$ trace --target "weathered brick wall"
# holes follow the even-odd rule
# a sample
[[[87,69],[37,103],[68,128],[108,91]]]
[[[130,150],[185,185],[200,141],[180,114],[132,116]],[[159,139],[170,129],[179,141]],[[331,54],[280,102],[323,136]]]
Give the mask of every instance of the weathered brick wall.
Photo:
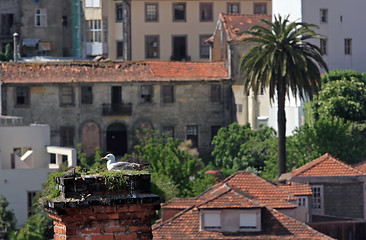
[[[99,240],[146,239],[152,239],[151,224],[151,220],[155,214],[155,204],[148,204],[134,204],[114,206],[95,206],[91,207],[66,209],[63,215],[49,214],[49,215],[54,221],[54,240],[87,240]]]
[[[329,183],[323,185],[324,191],[324,214],[327,215],[347,217],[354,218],[363,218],[363,184],[358,182],[354,183],[337,183],[333,184]]]

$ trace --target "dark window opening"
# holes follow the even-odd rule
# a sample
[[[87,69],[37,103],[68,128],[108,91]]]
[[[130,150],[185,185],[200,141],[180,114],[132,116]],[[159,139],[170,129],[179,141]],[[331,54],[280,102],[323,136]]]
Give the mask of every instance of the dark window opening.
[[[218,84],[214,84],[212,85],[211,86],[211,102],[220,102],[221,100],[221,86]]]
[[[211,35],[207,35],[209,34],[205,35],[200,35],[200,58],[204,59],[208,59],[209,57],[210,51],[210,47],[209,43],[206,42],[207,39],[210,38]]]
[[[81,89],[81,103],[84,104],[92,104],[93,102],[93,97],[92,86],[82,86]]]
[[[267,14],[267,3],[254,3],[254,14]]]
[[[213,3],[207,2],[201,2],[200,5],[200,21],[213,21]]]
[[[67,147],[73,147],[74,145],[74,127],[70,126],[64,126],[60,127],[60,146]]]
[[[163,102],[165,104],[169,103],[173,103],[174,101],[174,87],[172,86],[162,86]]]
[[[175,36],[177,37],[173,37],[173,53],[172,60],[179,61],[184,61],[188,60],[187,53],[187,40],[186,36]]]
[[[116,20],[117,22],[122,21],[123,17],[123,5],[121,3],[117,3],[115,4],[116,14]]]
[[[187,127],[186,131],[187,129],[186,135],[187,135],[186,139],[191,141],[192,145],[192,148],[198,148],[198,126],[194,125],[195,126],[187,126]]]
[[[30,99],[29,87],[16,87],[16,106],[29,106],[30,104],[30,102],[29,97]]]
[[[162,129],[163,135],[164,133],[167,137],[171,137],[174,138],[174,127],[172,126],[164,126]]]
[[[186,3],[173,3],[173,21],[186,21]]]
[[[14,21],[14,14],[2,14],[1,17],[1,35],[11,35],[13,32],[14,31],[13,27]]]
[[[145,3],[145,21],[148,22],[157,22],[158,20],[158,3]]]
[[[123,41],[117,41],[117,58],[123,58],[123,52],[124,54],[123,47]]]
[[[74,105],[74,88],[71,86],[65,86],[60,88],[61,94],[61,106],[69,106]]]
[[[145,38],[145,53],[146,59],[157,59],[159,58],[160,50],[160,45],[159,36],[157,35],[146,35]]]
[[[141,86],[141,103],[150,103],[152,102],[153,88],[153,87],[149,85],[150,86]]]
[[[240,14],[240,3],[238,2],[234,2],[236,3],[227,3],[227,13],[230,14]]]

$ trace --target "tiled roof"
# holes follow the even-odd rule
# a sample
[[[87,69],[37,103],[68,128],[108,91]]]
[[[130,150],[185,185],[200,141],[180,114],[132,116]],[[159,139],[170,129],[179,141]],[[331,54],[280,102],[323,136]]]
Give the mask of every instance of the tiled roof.
[[[280,189],[274,184],[260,177],[253,173],[243,171],[239,171],[222,181],[230,187],[243,193],[249,196],[254,199],[276,199],[289,200],[289,193]],[[290,196],[290,200],[296,200],[297,198],[293,196]]]
[[[352,167],[359,171],[364,172],[362,173],[366,174],[366,160],[361,162],[360,162],[352,165]]]
[[[181,209],[185,209],[193,206],[200,202],[196,199],[195,198],[192,198],[188,199],[173,199],[167,202],[160,207],[163,208],[170,208]]]
[[[312,191],[310,185],[306,183],[301,183],[291,182],[288,184],[279,184],[278,187],[283,190],[290,193],[291,194],[296,196],[305,195],[312,195]]]
[[[247,31],[252,27],[256,25],[265,26],[267,25],[261,21],[264,19],[271,21],[271,16],[269,15],[253,14],[254,15],[245,14],[247,15],[235,14],[225,14],[221,13],[220,15],[220,19],[223,25],[223,27],[228,37],[228,40],[239,40],[239,41],[245,38],[247,36],[240,34]]]
[[[222,193],[203,203],[196,207],[189,208],[183,211],[166,221],[155,224],[152,229],[154,239],[320,239],[333,239],[316,231],[310,227],[291,218],[275,210],[267,208],[260,204],[248,198],[244,195],[232,189],[228,188],[227,191]],[[207,209],[212,208],[216,209],[221,208],[238,208],[242,209],[251,208],[260,208],[262,211],[261,231],[253,233],[247,232],[248,233],[240,232],[231,233],[225,232],[213,232],[204,230],[200,230],[200,216],[199,209]]]
[[[2,73],[2,83],[60,83],[83,82],[117,82],[158,81],[217,81],[229,78],[224,62],[186,62],[156,61],[134,62],[76,62],[30,63],[2,63],[1,67]]]
[[[365,174],[335,158],[330,155],[331,154],[326,153],[320,157],[296,169],[289,173],[286,173],[281,176],[279,180],[289,180],[293,177],[317,177],[340,176],[354,176],[365,175]]]

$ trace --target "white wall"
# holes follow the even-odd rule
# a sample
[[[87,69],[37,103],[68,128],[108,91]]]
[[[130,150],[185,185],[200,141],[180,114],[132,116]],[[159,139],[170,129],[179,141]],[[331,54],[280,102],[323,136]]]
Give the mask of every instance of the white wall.
[[[300,20],[301,22],[302,14],[302,0],[272,0],[272,12],[273,16],[280,14],[282,16],[290,15],[289,16],[289,20],[291,21],[295,21]]]

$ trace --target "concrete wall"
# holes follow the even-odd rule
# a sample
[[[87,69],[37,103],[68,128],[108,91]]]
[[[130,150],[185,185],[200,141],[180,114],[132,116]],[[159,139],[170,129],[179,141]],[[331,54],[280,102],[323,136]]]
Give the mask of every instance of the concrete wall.
[[[170,82],[169,84],[174,86],[175,103],[169,104],[162,104],[161,87],[164,83],[153,83],[149,82],[145,83],[94,83],[90,84],[93,88],[93,104],[87,105],[80,103],[80,84],[72,84],[69,86],[74,86],[75,100],[75,106],[67,107],[60,107],[59,100],[59,89],[60,85],[53,84],[43,85],[29,85],[31,96],[29,108],[18,108],[14,107],[14,86],[10,85],[6,87],[6,92],[7,114],[20,116],[24,117],[24,121],[28,123],[36,122],[49,124],[51,128],[51,145],[60,145],[60,126],[74,126],[75,132],[74,145],[81,142],[81,128],[84,123],[91,121],[97,124],[100,129],[100,141],[102,150],[106,150],[106,130],[109,125],[117,122],[125,125],[128,133],[128,147],[131,148],[133,143],[134,132],[142,123],[146,123],[159,130],[164,126],[174,126],[175,136],[182,140],[186,139],[186,125],[197,125],[199,133],[198,140],[200,153],[206,153],[210,150],[211,134],[211,126],[227,126],[231,121],[231,94],[230,83],[225,81],[209,82],[202,81],[200,82],[193,81],[189,82]],[[122,86],[122,103],[132,103],[132,116],[102,116],[102,103],[111,103],[111,86]],[[153,85],[153,99],[152,103],[146,104],[141,104],[139,96],[141,85]],[[221,85],[221,102],[217,103],[210,102],[211,86],[213,83]]]
[[[71,29],[72,23],[71,4],[71,0],[39,0],[38,2],[25,0],[19,0],[21,15],[21,26],[20,39],[29,38],[38,38],[40,41],[51,42],[51,49],[47,55],[57,57],[66,57],[72,55],[72,44]],[[36,9],[47,9],[47,27],[35,27],[35,13]],[[36,49],[22,48],[21,55],[24,57],[26,53],[36,56]],[[62,20],[64,16],[67,18],[67,26],[62,24]]]
[[[199,15],[199,3],[205,1],[186,1],[186,22],[172,22],[172,3],[176,1],[159,1],[159,22],[145,22],[144,3],[149,1],[132,0],[131,5],[131,27],[132,31],[131,35],[132,49],[132,60],[140,60],[145,59],[145,35],[160,35],[160,60],[169,60],[172,55],[172,35],[187,35],[187,55],[190,56],[192,61],[203,60],[209,60],[207,59],[200,59],[199,42],[199,38],[200,34],[206,34],[211,35],[214,31],[219,13],[227,11],[227,2],[233,2],[224,0],[216,1],[207,1],[209,2],[213,2],[213,20],[209,22],[200,22]],[[271,13],[272,9],[270,1],[240,1],[241,14],[253,14],[253,8],[254,2],[267,2],[267,12]]]

